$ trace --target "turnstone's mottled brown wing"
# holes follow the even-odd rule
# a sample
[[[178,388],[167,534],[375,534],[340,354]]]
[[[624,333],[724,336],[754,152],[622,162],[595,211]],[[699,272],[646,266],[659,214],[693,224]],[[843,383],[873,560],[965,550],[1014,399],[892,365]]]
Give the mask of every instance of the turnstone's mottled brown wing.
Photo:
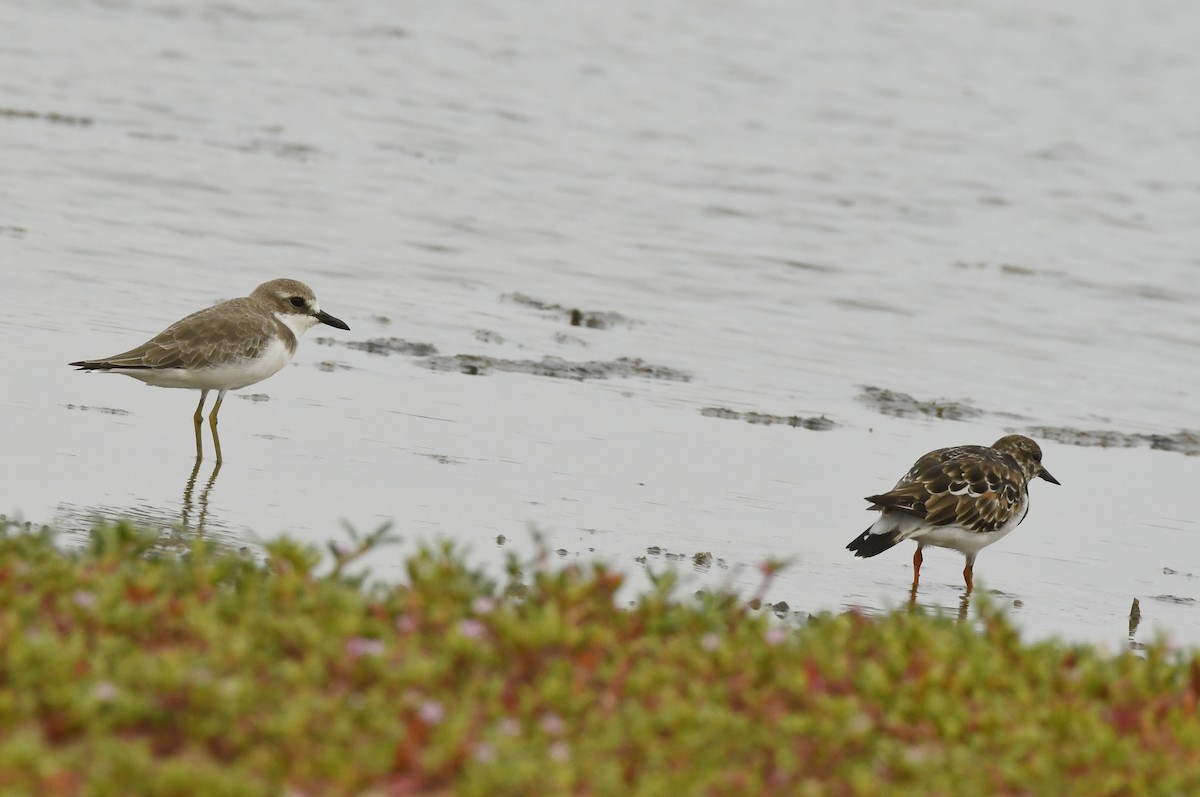
[[[970,531],[989,532],[1001,527],[1023,509],[1026,487],[1022,472],[1009,459],[990,448],[979,446],[964,446],[933,451],[921,458],[892,491],[868,497],[872,510],[893,511],[913,515],[934,526],[954,524]]]
[[[211,363],[253,358],[259,356],[275,334],[280,335],[291,350],[297,344],[291,330],[273,317],[255,313],[229,312],[239,310],[238,304],[250,300],[241,298],[196,312],[175,323],[145,343],[133,349],[111,357],[74,363],[83,367],[100,370],[145,368],[159,370],[179,368],[201,370]]]

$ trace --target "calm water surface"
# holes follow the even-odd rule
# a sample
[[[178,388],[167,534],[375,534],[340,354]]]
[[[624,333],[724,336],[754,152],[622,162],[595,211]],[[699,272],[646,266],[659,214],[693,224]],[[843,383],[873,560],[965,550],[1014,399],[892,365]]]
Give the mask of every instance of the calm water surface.
[[[765,557],[793,560],[769,596],[799,611],[900,606],[908,600],[910,546],[866,562],[850,558],[843,545],[871,521],[861,497],[889,487],[924,450],[1040,427],[1153,436],[1200,428],[1200,161],[1196,154],[1199,9],[1181,0],[1129,4],[1030,0],[983,10],[929,0],[886,9],[809,2],[541,4],[526,2],[411,5],[360,0],[341,5],[82,1],[0,7],[0,278],[6,385],[0,393],[0,510],[81,533],[96,516],[131,515],[165,527],[182,522],[239,544],[287,532],[314,543],[390,521],[409,544],[449,536],[483,563],[529,548],[532,525],[565,560],[601,556],[643,583],[645,568],[680,567],[690,588],[752,587]],[[1124,645],[1131,600],[1142,601],[1141,640],[1161,631],[1178,644],[1200,643],[1200,529],[1193,509],[1200,459],[1166,450],[1068,445],[1045,439],[1046,463],[1063,485],[1034,484],[1032,511],[1020,530],[980,555],[976,578],[1034,634]],[[229,399],[221,415],[225,466],[193,468],[190,419],[195,393],[147,389],[131,379],[74,373],[66,362],[123,351],[189,312],[281,275],[305,280],[352,331],[315,329],[284,372]],[[612,363],[622,356],[689,375],[687,382],[638,376],[580,381],[514,372],[462,373],[411,355],[373,353],[346,345],[390,337],[498,360]],[[953,613],[960,607],[962,557],[933,550],[918,600]],[[971,406],[966,416],[888,415],[862,398],[867,385]],[[827,432],[712,416],[705,408],[831,419]],[[383,577],[401,577],[399,548],[371,562]],[[604,314],[605,327],[570,326],[568,309]],[[671,557],[712,552],[707,568]]]

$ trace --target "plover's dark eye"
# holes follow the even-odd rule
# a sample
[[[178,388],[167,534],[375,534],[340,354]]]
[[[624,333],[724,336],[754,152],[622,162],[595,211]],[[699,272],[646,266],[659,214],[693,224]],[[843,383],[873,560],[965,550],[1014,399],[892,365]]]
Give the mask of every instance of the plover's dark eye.
[[[304,307],[305,305],[304,299],[301,297],[291,297],[290,302],[293,307],[300,308]]]

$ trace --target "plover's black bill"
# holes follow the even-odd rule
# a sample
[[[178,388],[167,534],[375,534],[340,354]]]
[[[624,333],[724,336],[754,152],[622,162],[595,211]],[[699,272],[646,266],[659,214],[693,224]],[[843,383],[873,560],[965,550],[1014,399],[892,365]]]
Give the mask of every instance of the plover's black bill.
[[[319,322],[341,329],[348,331],[350,328],[345,322],[323,311],[318,311],[315,316]]]

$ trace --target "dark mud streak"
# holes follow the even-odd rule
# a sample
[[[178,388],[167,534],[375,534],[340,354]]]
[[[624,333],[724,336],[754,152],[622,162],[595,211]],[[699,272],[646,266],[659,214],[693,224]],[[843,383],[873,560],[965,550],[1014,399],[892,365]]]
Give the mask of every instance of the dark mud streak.
[[[427,453],[418,452],[418,456],[429,458],[440,464],[449,465],[463,464],[466,460],[450,456],[445,454]],[[503,544],[501,541],[499,544]]]
[[[460,354],[428,357],[419,362],[434,371],[456,371],[471,375],[485,375],[493,371],[510,372],[577,380],[642,377],[661,380],[687,382],[691,380],[690,374],[670,367],[650,364],[638,358],[618,358],[614,360],[577,362],[550,356],[543,357],[541,361],[527,360],[512,360],[476,355]]]
[[[912,317],[916,314],[902,307],[893,306],[886,303],[849,297],[831,299],[833,304],[850,309],[885,313],[907,317]]]
[[[362,341],[347,341],[326,337],[318,337],[313,340],[317,345],[340,345],[355,350],[363,351],[369,354],[378,354],[384,356],[396,354],[420,357],[424,357],[437,354],[438,350],[433,344],[409,341],[395,337],[374,339]]]
[[[564,316],[571,326],[599,329],[607,329],[617,324],[632,325],[632,321],[619,313],[608,311],[587,311],[554,303],[549,303],[521,293],[504,294],[502,298],[523,305]]]
[[[867,385],[858,398],[871,406],[884,415],[907,418],[922,417],[935,417],[950,420],[960,420],[983,416],[983,411],[963,402],[941,399],[923,401],[905,393]]]
[[[131,413],[127,410],[115,408],[94,406],[71,404],[64,405],[64,407],[69,410],[91,411],[120,416],[127,416]]]
[[[1016,430],[1031,437],[1082,447],[1128,448],[1146,446],[1154,450],[1170,451],[1190,455],[1200,455],[1200,430],[1182,430],[1173,434],[1129,433],[1110,430],[1083,430],[1070,427],[1031,426]],[[986,415],[1021,420],[1019,415],[981,410],[964,402],[939,399],[924,401],[905,393],[867,385],[858,398],[883,414],[902,418],[933,417],[949,420],[962,420]]]
[[[784,258],[766,257],[765,260],[790,268],[821,273],[837,273],[841,271],[839,268],[795,259]]]
[[[1031,436],[1055,441],[1063,444],[1086,447],[1130,448],[1148,445],[1151,449],[1176,452],[1194,456],[1200,453],[1200,431],[1184,430],[1171,434],[1128,433],[1109,430],[1082,430],[1069,427],[1030,427],[1024,432]]]
[[[1196,598],[1166,594],[1161,595],[1152,596],[1151,600],[1178,605],[1193,605],[1197,603]]]
[[[37,120],[57,124],[73,126],[91,126],[95,121],[89,117],[51,112],[44,113],[35,111],[9,108],[0,108],[0,118]]]
[[[352,367],[348,365],[331,361],[323,361],[316,365],[317,369],[324,372],[332,372],[340,370],[352,370]]]
[[[712,407],[706,407],[701,410],[701,414],[705,416],[735,420],[743,420],[751,424],[769,425],[776,424],[818,431],[826,431],[835,428],[838,424],[824,416],[804,417],[795,415],[785,416],[756,412],[740,412],[726,408]]]
[[[436,347],[428,343],[411,342],[400,338],[380,338],[363,341],[346,341],[318,336],[314,341],[317,345],[339,345],[352,349],[385,356],[397,354],[420,358],[418,363],[434,371],[447,372],[459,372],[471,375],[485,375],[493,371],[521,373],[558,378],[578,380],[640,377],[669,381],[690,382],[692,377],[689,373],[671,367],[648,363],[639,358],[623,357],[606,361],[572,361],[552,356],[545,356],[540,360],[516,360],[469,354],[439,355]],[[487,334],[479,338],[492,340]]]

